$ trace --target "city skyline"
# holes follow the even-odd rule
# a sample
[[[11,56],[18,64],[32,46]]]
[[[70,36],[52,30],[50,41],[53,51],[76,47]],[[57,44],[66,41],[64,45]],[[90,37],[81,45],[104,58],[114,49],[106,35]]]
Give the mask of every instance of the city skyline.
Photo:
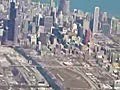
[[[120,16],[119,9],[120,9],[119,5],[120,1],[118,0],[115,1],[113,0],[108,1],[110,0],[83,0],[85,1],[81,0],[70,0],[70,7],[73,11],[73,9],[78,9],[82,10],[86,12],[93,12],[94,11],[94,7],[98,7],[97,6],[101,8],[102,11],[109,12],[110,15],[112,16],[112,15],[120,17],[118,16]],[[45,2],[49,3],[51,1],[49,0],[41,0],[41,2]],[[56,4],[59,5],[59,0],[55,0]]]

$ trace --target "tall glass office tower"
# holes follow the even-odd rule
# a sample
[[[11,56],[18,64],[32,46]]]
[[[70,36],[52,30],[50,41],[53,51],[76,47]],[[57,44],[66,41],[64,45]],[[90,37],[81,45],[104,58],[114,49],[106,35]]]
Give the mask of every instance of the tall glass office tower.
[[[64,15],[65,15],[69,14],[70,10],[70,0],[60,0],[58,11],[58,12],[62,11]]]
[[[97,33],[99,28],[98,29],[99,24],[99,20],[100,8],[99,7],[95,7],[94,16],[93,29],[93,33]]]
[[[16,11],[15,4],[15,0],[11,0],[10,3],[10,11],[8,23],[8,35],[7,33],[8,37],[7,35],[7,40],[10,41],[14,42],[16,34],[15,36],[15,25]]]

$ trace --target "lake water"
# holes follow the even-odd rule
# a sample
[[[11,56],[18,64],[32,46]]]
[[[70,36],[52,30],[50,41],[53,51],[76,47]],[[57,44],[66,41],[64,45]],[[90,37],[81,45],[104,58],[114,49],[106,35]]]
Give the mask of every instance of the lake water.
[[[106,11],[113,15],[118,16],[120,16],[120,0],[70,0],[71,4],[70,8],[71,6],[71,9],[80,9],[84,11],[91,12],[93,12],[95,6],[99,6],[100,7],[102,11]],[[41,0],[41,2],[48,2],[51,0]],[[60,1],[58,0],[54,0],[58,3]]]

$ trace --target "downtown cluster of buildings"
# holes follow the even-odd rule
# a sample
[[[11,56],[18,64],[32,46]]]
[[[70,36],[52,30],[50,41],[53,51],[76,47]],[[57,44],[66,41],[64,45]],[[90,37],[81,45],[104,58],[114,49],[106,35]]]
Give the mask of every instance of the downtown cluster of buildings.
[[[120,34],[120,24],[119,19],[118,19],[114,17],[109,17],[107,12],[101,12],[99,7],[95,7],[95,9],[94,14],[92,14],[75,9],[74,10],[73,12],[70,12],[70,1],[68,0],[60,0],[60,3],[58,9],[55,5],[55,4],[54,0],[50,0],[50,5],[32,2],[29,0],[22,1],[14,0],[9,0],[11,1],[3,0],[5,1],[1,1],[1,7],[0,14],[1,21],[0,19],[1,31],[0,29],[1,35],[1,40],[2,44],[18,45],[19,44],[33,44],[36,46],[39,44],[48,44],[48,40],[51,42],[56,40],[57,38],[57,43],[64,45],[62,46],[67,46],[67,42],[72,43],[69,41],[72,41],[79,46],[80,42],[82,44],[88,45],[88,42],[93,42],[94,36],[95,33],[102,32],[107,35],[112,34]],[[52,41],[50,41],[50,37],[51,38],[53,37]]]
[[[34,44],[36,46],[40,43],[44,44],[48,44],[48,39],[51,43],[50,37],[55,37],[51,40],[55,41],[56,38],[57,40],[56,42],[63,45],[67,44],[68,41],[72,41],[76,43],[79,40],[78,45],[81,43],[87,45],[91,40],[93,43],[94,35],[95,34],[99,32],[103,32],[105,34],[120,34],[120,29],[119,31],[120,25],[119,19],[118,19],[114,17],[109,17],[107,12],[101,12],[99,7],[95,7],[95,10],[93,15],[86,12],[86,13],[82,11],[76,9],[75,8],[73,12],[70,12],[70,1],[68,0],[60,0],[59,8],[55,7],[55,3],[54,0],[52,0],[50,1],[50,5],[31,2],[30,0],[22,1],[12,0],[8,2],[7,0],[4,1],[1,1],[1,23],[0,21],[1,28],[0,33],[1,31],[1,42],[4,44],[18,45],[24,41],[23,43],[25,46],[25,42],[30,44]],[[66,42],[65,43],[65,44],[62,43]]]

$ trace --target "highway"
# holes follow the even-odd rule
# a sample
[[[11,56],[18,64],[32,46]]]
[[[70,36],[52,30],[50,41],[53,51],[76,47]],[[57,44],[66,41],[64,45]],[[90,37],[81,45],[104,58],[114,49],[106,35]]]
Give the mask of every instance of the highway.
[[[54,65],[56,66],[43,65],[42,68],[47,68],[56,69],[54,68],[59,69],[64,69],[69,68],[67,69],[72,68],[76,68],[77,67],[82,69],[86,67],[78,66],[64,66],[66,65],[62,66],[58,66]],[[11,65],[8,67],[12,67],[10,68],[15,67],[16,67],[20,68],[21,66],[21,68],[25,66],[26,68],[27,67],[32,67],[36,68],[37,67],[42,67],[38,65],[24,65],[24,66],[22,65]]]

